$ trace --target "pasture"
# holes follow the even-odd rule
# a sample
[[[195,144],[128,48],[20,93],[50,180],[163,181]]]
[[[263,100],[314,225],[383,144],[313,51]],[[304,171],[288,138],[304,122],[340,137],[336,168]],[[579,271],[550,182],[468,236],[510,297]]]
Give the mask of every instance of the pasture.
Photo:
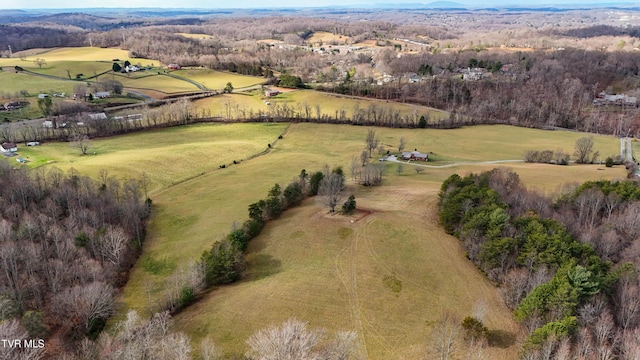
[[[327,215],[327,210],[310,200],[270,224],[249,246],[247,277],[238,283],[215,290],[175,317],[177,327],[192,336],[195,342],[208,335],[230,356],[245,352],[244,340],[255,330],[293,317],[310,322],[310,327],[324,327],[331,331],[350,329],[357,332],[362,351],[371,359],[392,359],[415,358],[423,354],[434,323],[445,309],[460,317],[472,315],[478,307],[484,308],[486,326],[504,335],[503,347],[492,348],[491,359],[513,359],[517,347],[509,340],[519,330],[493,288],[465,258],[457,240],[441,231],[435,216],[438,190],[442,180],[453,173],[478,172],[498,166],[478,164],[426,170],[421,174],[415,173],[411,165],[405,165],[403,175],[395,175],[396,164],[388,164],[388,177],[382,187],[368,189],[350,184],[347,192],[353,192],[364,217],[345,218]],[[215,171],[216,161],[201,175],[173,185],[162,181],[152,196],[155,210],[150,222],[142,256],[133,270],[121,298],[122,314],[128,309],[136,309],[144,314],[159,307],[167,278],[181,267],[199,258],[200,254],[229,231],[234,221],[243,222],[247,217],[247,205],[263,198],[274,183],[286,184],[304,168],[311,172],[325,165],[345,167],[348,179],[350,158],[363,150],[366,129],[362,127],[309,124],[293,124],[283,138],[268,155]],[[570,147],[581,134],[496,126],[480,126],[446,131],[377,128],[376,132],[385,144],[395,144],[402,135],[407,139],[407,146],[425,150],[441,143],[440,155],[450,151],[462,158],[479,161],[518,157],[527,149],[541,146],[553,148]],[[625,177],[621,166],[601,171],[598,165],[562,166],[516,163],[508,165],[531,187],[550,193],[564,183],[593,179]],[[228,141],[239,141],[273,126],[273,137],[281,132],[284,125],[243,124],[235,131],[224,135]],[[96,171],[105,160],[100,155],[72,164],[76,169]],[[189,134],[191,127],[166,129],[164,136],[172,137],[172,131],[186,132],[178,148],[188,148],[195,139]],[[618,140],[611,137],[594,137],[601,148],[618,148]],[[159,167],[159,162],[143,165],[148,160],[137,162],[137,149],[126,156],[133,166]],[[140,149],[155,143],[140,133],[138,141]],[[179,161],[171,161],[176,171],[190,166]],[[495,140],[480,141],[496,131]],[[153,179],[163,173],[164,168],[150,174]],[[206,128],[220,125],[196,125],[204,133]]]
[[[284,130],[287,124],[269,124],[265,125],[245,124],[217,125],[208,124],[166,129],[153,130],[116,137],[92,140],[90,155],[81,156],[79,150],[72,147],[70,143],[45,143],[37,147],[20,146],[19,152],[22,157],[30,160],[28,167],[54,166],[66,171],[72,168],[86,175],[97,178],[100,169],[106,169],[110,176],[121,178],[139,178],[145,173],[151,181],[150,188],[151,192],[166,189],[173,185],[216,169],[222,164],[228,164],[265,150],[268,144],[278,137]]]
[[[251,111],[255,114],[261,113],[269,114],[275,105],[283,106],[284,104],[305,116],[305,105],[309,106],[311,117],[316,118],[319,110],[322,115],[331,118],[339,117],[339,112],[344,111],[348,118],[352,117],[354,109],[358,108],[364,111],[373,108],[379,109],[383,108],[398,111],[403,115],[418,119],[422,115],[428,115],[433,119],[448,117],[448,113],[436,109],[423,106],[398,103],[372,99],[356,98],[307,90],[295,90],[285,92],[265,100],[262,93],[255,91],[248,94],[228,94],[221,96],[197,100],[193,103],[199,108],[210,110],[213,116],[227,117],[229,109],[236,111],[243,111],[248,115]],[[266,105],[265,101],[269,101],[270,105]]]
[[[186,38],[200,40],[204,40],[213,39],[213,36],[206,34],[202,34],[184,33],[176,33],[176,35],[179,35]]]
[[[187,69],[174,71],[171,74],[195,81],[203,85],[207,88],[213,90],[222,90],[228,82],[232,83],[233,87],[237,89],[259,85],[265,82],[267,80],[262,77],[248,76],[225,72],[216,71],[208,69]]]
[[[15,93],[25,90],[31,95],[37,96],[40,93],[59,93],[64,92],[68,94],[73,93],[73,87],[76,83],[69,81],[59,80],[40,77],[22,73],[17,73],[10,71],[2,71],[0,74],[0,82],[2,85],[0,92],[4,92],[8,98],[18,97],[22,97],[18,94],[16,97]],[[32,105],[36,107],[37,97],[32,100]]]
[[[113,58],[122,61],[128,60],[134,64],[141,62],[144,64],[154,62],[153,60],[143,59],[138,59],[130,58],[127,50],[112,48],[86,47],[74,47],[71,48],[35,49],[25,51],[15,55],[13,58],[0,58],[0,66],[13,66],[18,65],[24,67],[30,66],[36,58],[42,58],[48,62],[67,61],[86,61],[90,62],[101,61],[112,62]],[[19,56],[24,56],[24,61],[19,58]],[[155,64],[160,64],[156,60]]]
[[[350,37],[341,35],[334,34],[329,32],[317,31],[312,34],[307,40],[307,42],[313,44],[317,43],[321,43],[325,45],[339,44],[341,45],[350,42]]]
[[[146,74],[141,73],[136,76],[128,77],[125,75],[119,74],[113,78],[122,83],[125,88],[140,89],[145,89],[162,92],[167,94],[176,93],[197,91],[199,87],[189,82],[164,75],[157,74],[150,72],[146,72]]]

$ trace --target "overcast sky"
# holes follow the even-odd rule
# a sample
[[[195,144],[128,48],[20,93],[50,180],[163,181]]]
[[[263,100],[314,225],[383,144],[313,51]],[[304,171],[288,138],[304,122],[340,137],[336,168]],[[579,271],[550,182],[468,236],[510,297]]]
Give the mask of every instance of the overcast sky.
[[[281,0],[276,1],[254,0],[217,1],[207,0],[86,0],[55,0],[51,1],[33,0],[0,0],[0,9],[23,9],[46,8],[109,8],[118,7],[129,8],[133,7],[138,8],[142,7],[159,8],[202,8],[206,9],[225,8],[308,7],[339,5],[362,5],[374,3],[395,4],[420,3],[427,4],[436,0],[419,1],[413,0],[376,0],[372,1],[354,0]],[[454,2],[465,4],[470,7],[479,7],[513,5],[528,6],[532,5],[551,4],[563,5],[570,4],[608,3],[613,1],[609,0],[543,0],[539,1],[531,0],[498,0],[476,1],[463,0]],[[620,0],[615,3],[640,2],[628,0]]]

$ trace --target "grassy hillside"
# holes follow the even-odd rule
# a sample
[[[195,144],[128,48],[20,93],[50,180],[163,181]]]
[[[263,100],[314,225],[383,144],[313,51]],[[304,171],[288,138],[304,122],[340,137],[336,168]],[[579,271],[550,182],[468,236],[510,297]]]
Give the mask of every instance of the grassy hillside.
[[[154,60],[140,59],[136,59],[130,58],[127,50],[112,48],[84,47],[75,47],[71,48],[37,49],[21,52],[25,57],[24,61],[17,56],[13,58],[0,58],[0,66],[13,66],[17,65],[26,68],[31,66],[38,67],[32,62],[37,58],[45,59],[47,63],[51,62],[66,61],[106,61],[110,62],[114,59],[118,59],[122,61],[128,60],[135,64],[138,62],[146,63],[147,61],[151,62]],[[155,65],[159,65],[159,61],[155,61]]]
[[[207,124],[149,131],[111,138],[92,140],[90,155],[81,156],[80,151],[71,147],[69,143],[45,143],[37,147],[19,146],[19,152],[21,156],[30,160],[29,167],[48,166],[56,166],[66,171],[72,168],[90,176],[97,177],[100,169],[105,169],[113,176],[120,178],[140,178],[144,172],[149,176],[151,183],[150,190],[161,190],[185,180],[216,169],[222,164],[228,164],[236,160],[240,160],[262,151],[284,131],[286,124],[232,124],[228,125]]]
[[[449,116],[446,112],[424,106],[405,104],[369,99],[359,99],[309,90],[296,90],[283,93],[268,99],[270,105],[266,105],[262,92],[256,91],[249,94],[229,94],[218,97],[202,99],[194,103],[200,108],[210,109],[213,116],[227,117],[227,105],[234,110],[244,111],[248,115],[252,110],[254,114],[263,113],[268,114],[273,105],[286,105],[303,114],[305,105],[310,106],[311,117],[317,118],[317,106],[319,106],[321,114],[334,118],[337,116],[337,112],[344,110],[348,118],[352,117],[356,107],[365,111],[372,106],[400,111],[402,115],[419,117],[427,114],[433,119],[438,119]]]
[[[135,89],[138,88],[151,89],[166,93],[176,93],[194,91],[198,90],[197,86],[189,82],[164,75],[159,75],[155,73],[148,73],[144,74],[142,72],[139,76],[129,77],[119,74],[114,78],[123,84],[125,88],[131,88]]]
[[[350,41],[350,37],[341,35],[333,34],[329,32],[318,31],[313,33],[307,40],[307,42],[313,44],[318,43],[322,43],[326,45],[329,45],[333,43],[340,44],[344,44]]]
[[[396,164],[388,164],[388,175],[382,187],[366,188],[350,184],[347,191],[355,193],[360,213],[352,218],[327,215],[327,210],[310,200],[267,225],[263,233],[249,245],[247,277],[238,283],[215,290],[175,317],[177,327],[197,340],[210,335],[227,355],[240,355],[246,350],[244,341],[254,330],[294,317],[330,331],[356,330],[362,351],[370,359],[412,359],[422,357],[435,322],[445,310],[462,318],[482,310],[487,327],[502,334],[502,347],[491,348],[491,359],[515,359],[517,347],[512,340],[519,329],[492,286],[465,258],[457,240],[443,233],[436,220],[437,193],[442,181],[452,173],[480,172],[498,165],[478,164],[431,169],[418,174],[406,163],[402,175],[395,174]],[[108,139],[94,140],[96,155],[82,157],[66,144],[47,144],[32,148],[20,148],[20,155],[31,160],[30,166],[57,166],[96,176],[101,167],[118,177],[138,177],[144,172],[150,176],[154,206],[144,250],[120,299],[122,314],[133,308],[146,315],[161,303],[166,280],[182,266],[199,258],[201,252],[227,233],[234,222],[247,219],[247,205],[264,197],[275,182],[286,184],[304,168],[311,171],[327,165],[349,168],[350,158],[363,150],[366,127],[307,124],[293,124],[280,142],[266,155],[220,170],[217,166],[258,152],[285,130],[286,124],[206,124],[144,132]],[[460,160],[473,161],[518,158],[529,148],[571,149],[581,134],[496,126],[481,126],[446,131],[376,128],[377,135],[387,147],[395,147],[401,135],[407,139],[407,148],[434,149],[441,165]],[[517,163],[509,164],[529,186],[549,192],[568,182],[623,177],[624,168],[589,165],[558,166]],[[620,149],[615,137],[597,137],[595,146],[604,154]]]
[[[265,82],[266,78],[260,77],[248,76],[225,72],[216,71],[207,69],[189,69],[185,70],[181,70],[173,71],[171,74],[193,80],[203,85],[209,89],[216,90],[222,90],[228,82],[231,82],[234,88],[243,88],[258,85]]]
[[[497,165],[476,165],[428,170],[417,175],[408,164],[402,176],[395,175],[395,164],[390,164],[388,177],[384,186],[377,188],[352,187],[360,208],[371,213],[352,224],[348,219],[326,216],[326,211],[311,200],[267,226],[265,232],[250,245],[248,277],[239,283],[216,290],[175,318],[178,326],[197,340],[209,334],[228,354],[242,354],[245,350],[244,340],[256,329],[294,317],[331,330],[356,329],[363,348],[371,359],[415,358],[423,352],[434,321],[445,308],[461,317],[470,315],[478,305],[486,309],[486,322],[490,329],[513,333],[518,330],[495,290],[465,259],[456,240],[442,232],[435,219],[435,206],[440,182],[452,173],[478,172]],[[305,124],[295,124],[272,152],[258,159],[198,177],[153,195],[156,211],[149,225],[149,233],[143,256],[134,269],[122,298],[124,308],[134,308],[144,313],[158,306],[160,300],[148,300],[161,296],[165,279],[182,264],[199,257],[201,252],[229,231],[233,222],[246,220],[247,205],[262,198],[275,182],[286,183],[303,168],[314,170],[325,164],[348,166],[351,156],[362,151],[366,129],[360,127]],[[394,143],[404,135],[410,147],[431,148],[433,143],[447,144],[438,153],[464,148],[471,153],[466,158],[485,160],[513,156],[532,146],[544,145],[554,148],[573,142],[580,134],[542,131],[501,126],[488,126],[445,131],[376,129],[384,143]],[[555,166],[518,163],[509,166],[521,174],[524,181],[547,192],[566,182],[625,176],[622,168],[599,170],[599,166]],[[493,151],[486,150],[488,142],[472,142],[482,134],[505,133],[503,144],[491,143]],[[514,358],[514,348],[493,348],[492,359]],[[618,146],[616,138],[598,137],[596,143],[605,148]],[[394,292],[399,282],[402,289]]]
[[[34,76],[22,73],[18,73],[7,71],[2,71],[0,74],[0,82],[3,86],[0,90],[11,94],[25,90],[29,92],[29,94],[37,96],[40,93],[57,93],[64,92],[68,94],[73,93],[74,82],[68,81],[51,79]],[[37,97],[33,101],[33,105],[36,107]]]

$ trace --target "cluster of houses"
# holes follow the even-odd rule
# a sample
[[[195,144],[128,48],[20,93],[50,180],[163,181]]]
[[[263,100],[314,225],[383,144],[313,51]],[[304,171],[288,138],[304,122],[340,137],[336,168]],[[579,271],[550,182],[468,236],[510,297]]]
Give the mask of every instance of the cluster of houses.
[[[593,105],[598,106],[608,105],[631,106],[637,106],[637,98],[628,96],[624,94],[617,94],[613,95],[611,94],[607,94],[604,90],[598,94],[597,98],[593,100]]]

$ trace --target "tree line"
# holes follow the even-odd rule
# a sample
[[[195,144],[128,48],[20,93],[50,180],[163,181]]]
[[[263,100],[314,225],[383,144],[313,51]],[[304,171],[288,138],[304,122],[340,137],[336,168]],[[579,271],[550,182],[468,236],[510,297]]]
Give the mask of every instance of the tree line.
[[[631,181],[614,182],[610,181],[589,182],[554,200],[526,190],[516,174],[501,170],[464,177],[453,175],[443,183],[440,195],[440,220],[446,231],[459,237],[470,259],[499,286],[507,304],[529,332],[523,348],[523,357],[527,359],[572,358],[598,359],[635,358],[639,356],[640,295],[636,253],[637,243],[634,213],[640,205],[640,187]]]

